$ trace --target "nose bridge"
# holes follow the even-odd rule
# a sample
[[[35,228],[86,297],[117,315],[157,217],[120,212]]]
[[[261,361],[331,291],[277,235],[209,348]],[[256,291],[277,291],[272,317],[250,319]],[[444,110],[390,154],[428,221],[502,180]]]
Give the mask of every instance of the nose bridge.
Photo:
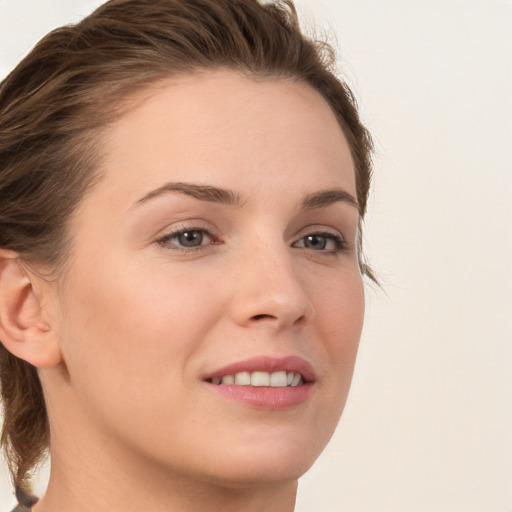
[[[283,327],[304,321],[311,316],[313,309],[305,287],[293,263],[292,250],[279,235],[264,234],[265,236],[258,235],[247,247],[241,260],[241,267],[237,273],[239,277],[234,307],[237,322],[244,324],[253,324],[257,322],[270,322],[277,327]]]

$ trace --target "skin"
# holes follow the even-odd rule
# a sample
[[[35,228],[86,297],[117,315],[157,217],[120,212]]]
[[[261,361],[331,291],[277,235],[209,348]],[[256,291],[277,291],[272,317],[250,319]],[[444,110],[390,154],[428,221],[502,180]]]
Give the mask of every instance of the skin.
[[[298,479],[321,453],[337,425],[349,388],[364,315],[364,293],[356,252],[358,209],[344,199],[317,208],[300,208],[305,195],[338,188],[355,197],[354,167],[345,137],[327,103],[306,85],[282,79],[253,80],[227,70],[169,80],[137,96],[137,106],[106,131],[101,180],[80,204],[70,223],[72,250],[63,275],[55,282],[44,282],[31,275],[46,338],[54,340],[53,358],[39,369],[48,405],[52,437],[52,470],[48,491],[34,511],[54,512],[58,510],[109,511],[293,511]],[[219,395],[203,382],[204,375],[229,364],[260,355],[279,357],[297,355],[312,364],[316,375],[311,396],[305,403],[280,411],[261,410]],[[181,192],[165,192],[140,200],[171,181],[229,189],[240,202],[236,205],[201,200]],[[207,230],[201,245],[190,251],[168,234],[184,228]],[[318,245],[305,245],[307,235],[327,232]],[[337,248],[334,237],[343,237],[343,248]]]

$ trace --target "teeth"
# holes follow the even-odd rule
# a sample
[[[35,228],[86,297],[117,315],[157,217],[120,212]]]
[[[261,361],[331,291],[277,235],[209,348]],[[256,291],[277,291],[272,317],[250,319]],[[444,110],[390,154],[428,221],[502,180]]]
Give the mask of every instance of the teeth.
[[[251,374],[248,372],[242,372],[235,374],[234,379],[236,385],[250,385],[251,383]]]
[[[284,370],[279,372],[275,372],[270,375],[270,386],[273,387],[286,387],[287,385],[287,374]]]
[[[269,373],[256,371],[257,372],[252,372],[251,377],[251,385],[260,387],[261,386],[269,386],[270,384],[270,377]]]
[[[222,378],[222,384],[231,385],[235,383],[235,377],[232,375],[227,375]]]
[[[233,375],[226,375],[221,378],[217,377],[210,379],[213,384],[235,385],[261,387],[295,387],[304,382],[300,373],[296,373],[283,371],[279,371],[271,373],[258,371],[254,372],[240,372]]]
[[[292,381],[291,386],[293,387],[299,385],[302,379],[300,374],[295,374]]]

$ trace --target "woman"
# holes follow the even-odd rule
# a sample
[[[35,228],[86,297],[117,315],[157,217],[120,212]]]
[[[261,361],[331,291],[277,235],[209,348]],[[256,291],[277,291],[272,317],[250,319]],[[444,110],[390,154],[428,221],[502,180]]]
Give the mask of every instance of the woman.
[[[20,505],[16,511],[54,512],[59,511],[269,510],[283,512],[294,509],[298,478],[310,467],[330,439],[341,414],[350,384],[364,313],[362,274],[373,276],[361,257],[361,225],[369,191],[371,139],[360,122],[350,90],[331,73],[330,50],[303,37],[291,2],[263,5],[254,0],[111,0],[77,25],[58,29],[44,38],[0,86],[0,322],[2,395],[5,409],[3,441]],[[49,447],[52,465],[47,493],[39,501],[30,495],[30,473]]]

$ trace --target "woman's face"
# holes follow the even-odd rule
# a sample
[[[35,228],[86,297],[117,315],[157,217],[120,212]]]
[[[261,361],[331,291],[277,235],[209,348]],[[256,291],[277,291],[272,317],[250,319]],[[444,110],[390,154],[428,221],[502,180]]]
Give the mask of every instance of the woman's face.
[[[316,92],[302,84],[285,80],[252,80],[231,72],[219,71],[171,80],[141,95],[139,105],[110,128],[103,141],[105,153],[100,170],[104,177],[80,204],[71,222],[73,250],[60,289],[57,322],[66,378],[48,396],[51,417],[66,421],[68,436],[81,435],[80,443],[94,451],[95,442],[108,445],[108,452],[127,465],[136,460],[194,478],[226,482],[279,481],[296,478],[312,464],[333,433],[346,401],[363,320],[364,299],[356,249],[358,218],[353,164],[346,140],[328,105]]]

